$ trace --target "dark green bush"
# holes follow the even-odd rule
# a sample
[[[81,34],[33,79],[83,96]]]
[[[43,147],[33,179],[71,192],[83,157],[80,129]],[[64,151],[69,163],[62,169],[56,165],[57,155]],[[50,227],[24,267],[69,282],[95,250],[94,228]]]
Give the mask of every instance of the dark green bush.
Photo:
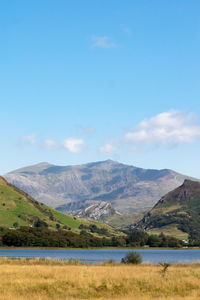
[[[141,264],[142,262],[142,258],[140,254],[136,252],[129,252],[123,259],[122,257],[121,263],[128,264]]]

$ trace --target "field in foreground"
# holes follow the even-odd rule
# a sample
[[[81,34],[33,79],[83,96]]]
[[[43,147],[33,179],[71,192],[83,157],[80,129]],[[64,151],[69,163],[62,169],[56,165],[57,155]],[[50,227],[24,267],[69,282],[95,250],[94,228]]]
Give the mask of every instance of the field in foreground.
[[[86,299],[113,300],[118,300],[122,299],[127,300],[149,300],[178,299],[192,300],[200,299],[200,264],[188,265],[174,265],[169,267],[165,275],[161,272],[162,267],[158,265],[141,265],[137,266],[119,265],[72,265],[57,261],[19,260],[0,259],[0,299],[13,300],[29,300],[45,300],[49,299],[58,300]]]

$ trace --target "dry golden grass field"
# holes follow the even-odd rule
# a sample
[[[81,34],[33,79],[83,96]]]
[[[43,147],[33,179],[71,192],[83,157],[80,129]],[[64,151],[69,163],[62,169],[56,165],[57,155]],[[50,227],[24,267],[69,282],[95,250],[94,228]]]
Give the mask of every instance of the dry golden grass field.
[[[193,300],[200,299],[200,264],[188,265],[171,265],[165,274],[162,273],[162,266],[158,265],[105,265],[75,265],[63,262],[46,260],[47,261],[18,259],[17,260],[5,259],[0,259],[0,299],[11,300],[64,300],[84,299],[113,300],[150,300],[154,299],[159,300],[171,300],[176,299]]]

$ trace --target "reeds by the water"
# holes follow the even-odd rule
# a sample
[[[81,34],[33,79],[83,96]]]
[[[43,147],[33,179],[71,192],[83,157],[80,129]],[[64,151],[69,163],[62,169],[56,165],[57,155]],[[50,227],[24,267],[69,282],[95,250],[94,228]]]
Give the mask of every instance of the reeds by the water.
[[[67,261],[47,259],[16,259],[2,258],[0,261],[0,299],[5,300],[50,300],[94,299],[109,300],[165,300],[183,299],[186,300],[196,300],[200,299],[200,264],[184,265],[170,265],[164,277],[161,272],[163,267],[159,265],[122,265],[111,262],[101,265],[82,265],[77,261]]]
[[[31,258],[25,257],[17,258],[1,257],[0,260],[0,265],[6,265],[4,264],[15,265],[52,265],[50,266],[57,265],[81,265],[85,264],[81,261],[77,259],[73,259],[73,258],[67,260],[63,259],[42,258],[36,257],[38,258]]]

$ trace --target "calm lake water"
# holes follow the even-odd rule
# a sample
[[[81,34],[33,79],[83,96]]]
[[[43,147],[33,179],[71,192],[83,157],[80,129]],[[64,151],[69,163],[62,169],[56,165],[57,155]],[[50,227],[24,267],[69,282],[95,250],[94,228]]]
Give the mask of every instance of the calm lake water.
[[[132,249],[91,249],[87,250],[79,249],[57,249],[59,250],[53,249],[0,249],[0,256],[6,257],[10,257],[14,258],[21,257],[33,258],[35,257],[44,258],[67,259],[71,258],[80,260],[87,263],[98,263],[106,261],[110,259],[120,263],[122,257],[124,257],[128,252],[133,251],[137,252],[142,256],[143,262],[158,263],[158,262],[181,263],[185,262],[188,263],[192,263],[200,260],[200,249],[186,249],[182,250],[162,249]]]

